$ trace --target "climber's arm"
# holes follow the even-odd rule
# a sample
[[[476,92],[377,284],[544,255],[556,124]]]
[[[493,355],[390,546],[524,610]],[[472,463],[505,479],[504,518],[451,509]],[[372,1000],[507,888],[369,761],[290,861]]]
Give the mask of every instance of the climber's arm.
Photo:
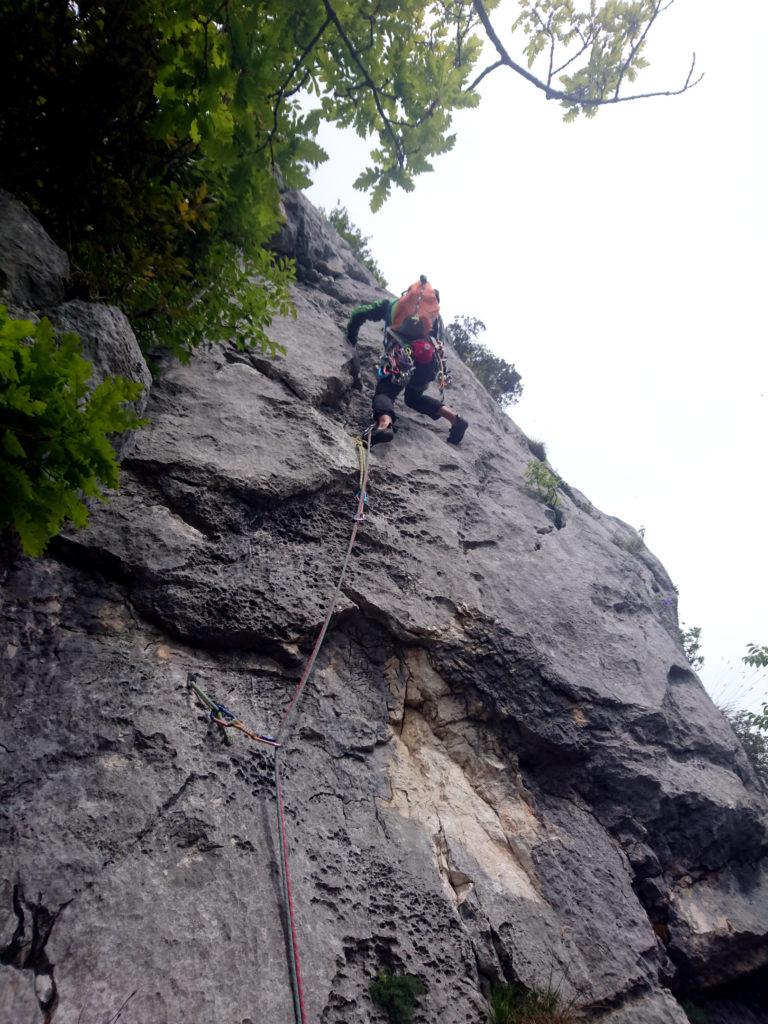
[[[346,330],[346,338],[353,345],[357,344],[358,333],[363,323],[367,321],[386,321],[390,300],[384,300],[380,302],[363,305],[356,308],[352,313],[347,323]]]

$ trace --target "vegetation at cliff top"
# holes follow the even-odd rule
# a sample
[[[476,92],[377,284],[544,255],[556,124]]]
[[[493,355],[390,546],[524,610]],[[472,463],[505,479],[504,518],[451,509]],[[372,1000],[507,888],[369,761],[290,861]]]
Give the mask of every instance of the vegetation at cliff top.
[[[755,725],[755,719],[759,717],[747,711],[730,707],[725,707],[721,709],[741,743],[751,764],[764,783],[768,784],[768,735],[762,728]]]
[[[327,157],[314,139],[320,121],[330,121],[376,139],[369,163],[356,180],[378,209],[394,187],[412,190],[416,176],[431,169],[431,160],[453,146],[452,113],[478,104],[477,88],[486,76],[505,69],[564,105],[567,119],[630,98],[624,94],[645,66],[648,36],[668,6],[652,0],[607,0],[603,4],[560,0],[521,0],[512,31],[522,53],[519,62],[493,25],[498,0],[407,1],[375,6],[364,0],[181,0],[171,5],[152,0],[115,3],[96,0],[0,0],[0,183],[27,203],[78,267],[80,294],[115,301],[126,311],[146,351],[162,344],[185,358],[203,338],[274,348],[265,331],[273,315],[291,310],[288,288],[293,267],[264,248],[281,224],[278,181],[287,187],[306,187],[312,168]],[[491,64],[480,66],[484,42],[490,40],[495,50]],[[692,68],[677,93],[695,85]]]
[[[748,666],[761,669],[768,668],[768,645],[758,645],[750,643],[747,647],[747,653],[742,660]],[[747,713],[747,718],[750,726],[764,733],[768,733],[768,703],[764,703],[760,714]]]
[[[735,707],[731,703],[717,703],[741,743],[750,762],[758,775],[764,783],[768,783],[768,705],[764,705],[762,712],[757,714]],[[699,671],[704,664],[705,659],[701,652],[702,644],[702,627],[686,627],[684,623],[679,631],[680,639],[690,665],[695,671]],[[749,643],[747,647],[747,653],[741,659],[745,665],[757,669],[768,668],[768,647]]]
[[[358,259],[371,273],[381,287],[385,289],[389,287],[368,245],[370,237],[364,236],[358,227],[351,221],[346,208],[339,203],[328,213],[320,207],[320,212],[324,214],[337,232],[350,246]]]
[[[4,496],[0,509],[0,529],[14,528],[27,555],[41,555],[51,537],[59,532],[67,519],[77,526],[87,525],[88,509],[83,498],[102,497],[101,488],[118,486],[117,456],[107,436],[143,425],[129,404],[141,394],[141,385],[121,377],[108,378],[89,392],[92,365],[81,357],[81,342],[76,334],[64,334],[56,341],[51,324],[46,318],[37,323],[9,318],[5,307],[0,306],[0,493]]]
[[[528,989],[520,984],[495,986],[490,996],[492,1024],[573,1024],[576,1018],[571,1007],[564,1005],[560,993],[550,988],[541,991]]]
[[[447,338],[461,360],[469,366],[488,392],[503,409],[514,404],[521,398],[523,390],[520,373],[516,369],[514,365],[495,355],[488,347],[478,340],[480,334],[485,331],[485,324],[477,318],[462,316],[456,318],[446,329]]]
[[[409,974],[397,975],[382,973],[370,983],[370,993],[373,1001],[383,1008],[392,1024],[411,1024],[418,997],[427,991],[419,978]]]

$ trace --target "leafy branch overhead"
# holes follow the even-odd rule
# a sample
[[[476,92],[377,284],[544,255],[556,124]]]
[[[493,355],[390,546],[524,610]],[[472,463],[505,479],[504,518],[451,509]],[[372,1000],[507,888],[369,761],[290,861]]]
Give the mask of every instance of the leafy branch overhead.
[[[146,350],[162,344],[185,358],[203,338],[271,348],[266,329],[276,314],[288,312],[292,266],[271,256],[267,246],[281,224],[278,180],[287,188],[306,187],[314,167],[327,158],[315,138],[320,123],[328,120],[374,140],[369,162],[356,181],[378,209],[394,187],[412,190],[416,176],[432,169],[432,160],[454,146],[453,113],[479,104],[478,85],[502,66],[565,105],[567,117],[633,97],[625,92],[646,65],[648,35],[673,1],[519,0],[508,43],[490,19],[501,21],[506,6],[495,0],[413,0],[372,4],[366,0],[215,0],[133,0],[129,3],[18,0],[0,5],[0,91],[14,100],[0,105],[0,183],[28,204],[77,263],[80,293],[115,301],[127,312]],[[498,56],[489,66],[480,66],[488,42]],[[692,71],[681,90],[685,91],[695,83]]]
[[[81,342],[76,334],[64,334],[57,340],[47,318],[37,323],[9,318],[4,306],[0,306],[0,492],[4,496],[0,510],[0,530],[13,527],[27,555],[40,555],[50,539],[60,531],[67,520],[82,528],[88,522],[88,509],[84,499],[103,497],[102,487],[113,488],[118,484],[118,460],[108,436],[144,425],[129,404],[139,397],[143,386],[123,377],[108,378],[92,389],[88,384],[94,367],[81,356]]]

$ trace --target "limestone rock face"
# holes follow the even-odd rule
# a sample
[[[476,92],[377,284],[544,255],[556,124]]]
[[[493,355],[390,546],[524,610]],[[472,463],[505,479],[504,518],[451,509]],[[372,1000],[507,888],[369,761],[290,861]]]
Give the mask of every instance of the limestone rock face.
[[[0,188],[0,294],[4,303],[27,310],[53,305],[63,297],[69,275],[69,261],[67,255],[58,247],[24,205]]]
[[[288,828],[308,1020],[322,1024],[359,1024],[387,1019],[368,994],[370,982],[381,970],[419,975],[427,990],[413,1019],[421,1024],[480,1024],[488,1019],[488,989],[501,981],[556,988],[589,1019],[615,1024],[687,1024],[678,996],[707,1005],[718,1024],[766,1023],[759,987],[768,963],[767,813],[765,797],[736,738],[687,665],[678,637],[675,589],[637,533],[568,487],[558,521],[523,481],[530,454],[526,439],[462,364],[452,359],[455,387],[448,397],[472,423],[460,448],[446,445],[447,426],[402,409],[395,443],[373,450],[368,508],[328,637],[283,751]],[[259,732],[275,731],[338,576],[352,523],[358,468],[354,436],[368,416],[381,332],[367,326],[356,350],[343,339],[349,304],[381,295],[304,197],[285,195],[289,220],[276,246],[301,258],[296,320],[277,320],[272,331],[287,355],[274,361],[224,348],[202,351],[187,368],[169,363],[150,392],[148,426],[124,460],[121,492],[95,511],[89,529],[59,538],[46,558],[4,566],[0,645],[4,699],[2,959],[11,978],[22,1021],[34,991],[41,1021],[65,1024],[245,1024],[292,1019],[276,842],[272,752],[238,735],[227,745],[188,687],[192,679]]]
[[[0,301],[8,307],[11,315],[36,321],[46,315],[59,333],[72,332],[80,335],[83,357],[93,364],[93,373],[88,386],[95,387],[109,376],[124,376],[143,385],[144,391],[133,404],[139,417],[143,414],[148,401],[151,375],[131,326],[124,314],[116,307],[78,300],[64,301],[69,283],[70,269],[68,257],[50,238],[25,206],[0,189]],[[124,455],[133,444],[134,432],[128,431],[114,438],[118,455]]]

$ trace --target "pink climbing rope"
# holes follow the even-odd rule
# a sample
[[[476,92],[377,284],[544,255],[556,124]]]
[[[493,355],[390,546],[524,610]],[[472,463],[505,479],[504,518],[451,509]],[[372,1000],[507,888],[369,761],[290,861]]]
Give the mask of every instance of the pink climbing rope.
[[[279,751],[275,751],[275,780],[283,887],[288,919],[289,935],[289,963],[291,974],[295,1016],[298,1024],[306,1024],[306,1015],[295,912],[290,872],[282,778],[282,767],[279,760]]]
[[[286,725],[306,686],[330,624],[346,573],[359,528],[365,518],[364,514],[369,476],[369,463],[370,441],[373,427],[368,430],[366,452],[358,498],[357,508],[349,541],[338,582],[328,604],[318,636],[295,689],[291,700],[282,717],[276,733],[276,740],[281,741]]]
[[[364,458],[362,462],[357,507],[346,553],[338,581],[329,601],[319,633],[276,732],[275,767],[275,781],[280,854],[284,897],[289,935],[288,945],[295,1016],[297,1024],[307,1024],[294,900],[291,882],[283,789],[282,767],[279,748],[287,725],[305,689],[330,624],[347,570],[360,526],[365,518],[365,508],[369,475],[370,444],[373,427],[368,432]]]

